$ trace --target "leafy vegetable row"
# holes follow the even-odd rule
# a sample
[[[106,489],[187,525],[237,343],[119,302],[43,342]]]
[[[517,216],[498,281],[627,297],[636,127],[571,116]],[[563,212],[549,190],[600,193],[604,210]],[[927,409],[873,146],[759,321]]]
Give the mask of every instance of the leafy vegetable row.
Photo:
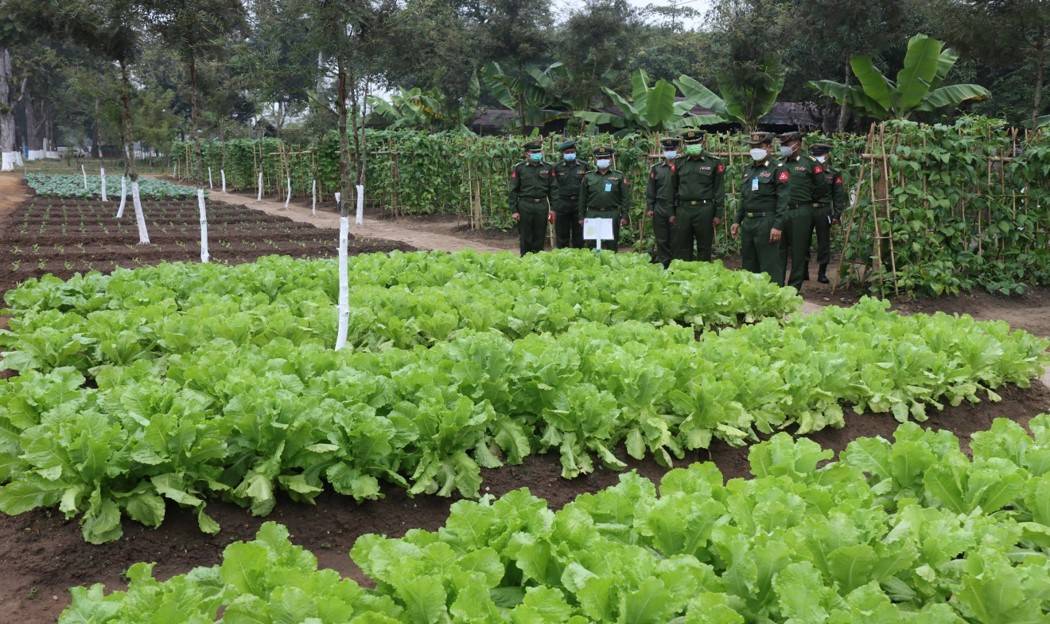
[[[99,174],[87,175],[87,189],[82,175],[70,174],[27,173],[25,177],[27,184],[38,196],[92,198],[101,197]],[[139,178],[140,197],[151,199],[187,199],[196,197],[196,188],[175,184],[162,180],[150,178]],[[112,200],[119,200],[121,176],[106,175],[107,196]],[[131,187],[129,180],[126,187],[130,196]]]
[[[750,450],[752,479],[725,480],[713,463],[701,463],[668,472],[657,486],[633,472],[602,492],[580,496],[557,512],[522,488],[497,499],[456,502],[444,527],[436,531],[411,530],[401,539],[366,534],[352,546],[351,558],[376,585],[369,590],[329,569],[318,570],[315,556],[292,543],[285,527],[266,522],[254,541],[228,545],[220,565],[200,568],[160,583],[152,577],[152,563],[132,565],[128,590],[105,594],[102,584],[76,589],[59,623],[149,621],[161,613],[172,622],[293,622],[371,624],[466,622],[487,623],[768,624],[992,624],[1048,621],[1050,610],[1050,414],[1031,420],[1032,436],[1012,421],[997,420],[991,430],[973,435],[971,460],[950,433],[925,431],[911,423],[898,427],[893,444],[881,438],[859,438],[831,464],[832,454],[811,441],[780,434]]]
[[[713,263],[678,263],[667,272],[638,254],[596,254],[578,249],[519,258],[506,254],[420,252],[360,255],[349,261],[351,279],[349,345],[372,350],[434,344],[466,332],[492,329],[514,339],[536,332],[563,332],[578,320],[611,323],[634,320],[658,324],[675,323],[703,328],[731,325],[767,317],[782,317],[800,308],[801,300],[793,290],[779,288],[763,276],[730,270]],[[0,337],[0,347],[20,352],[7,358],[7,366],[21,370],[73,365],[83,371],[104,363],[122,364],[167,353],[185,353],[215,338],[226,338],[237,344],[263,344],[281,336],[300,344],[334,345],[336,329],[337,272],[335,262],[272,257],[244,265],[167,264],[108,275],[91,274],[64,282],[52,277],[30,282],[7,294],[6,300],[13,309],[12,334]]]
[[[326,487],[359,500],[380,497],[383,482],[408,488],[411,493],[478,495],[481,467],[495,467],[537,452],[558,452],[566,479],[594,470],[595,461],[620,469],[619,446],[638,459],[649,453],[665,464],[717,439],[739,446],[793,424],[801,433],[843,425],[843,405],[923,421],[927,407],[978,400],[978,392],[1010,383],[1023,385],[1042,372],[1047,342],[998,322],[977,322],[968,317],[895,315],[882,300],[866,300],[849,309],[832,308],[780,324],[772,319],[696,339],[692,329],[633,322],[616,324],[576,323],[562,335],[534,334],[515,341],[495,332],[471,333],[432,346],[371,352],[336,352],[321,344],[298,344],[281,336],[242,345],[220,337],[184,353],[93,368],[95,388],[73,366],[26,373],[0,382],[0,484],[0,511],[10,514],[57,505],[68,517],[82,515],[85,540],[99,542],[120,538],[122,514],[151,527],[163,522],[165,499],[197,509],[202,531],[219,530],[204,511],[207,499],[219,497],[250,507],[257,516],[271,512],[277,488],[299,501],[313,500]]]

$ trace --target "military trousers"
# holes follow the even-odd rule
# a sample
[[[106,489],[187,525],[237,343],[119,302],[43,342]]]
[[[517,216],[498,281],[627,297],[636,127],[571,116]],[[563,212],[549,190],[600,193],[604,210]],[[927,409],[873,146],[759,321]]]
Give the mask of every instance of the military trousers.
[[[831,227],[830,218],[831,212],[829,207],[823,207],[818,209],[814,209],[813,216],[813,228],[816,234],[816,257],[819,265],[826,265],[830,263],[831,247]]]
[[[543,251],[547,232],[548,214],[548,205],[546,200],[538,202],[531,200],[522,200],[519,205],[520,219],[518,224],[519,230],[520,254],[523,256],[528,253]]]
[[[618,251],[618,242],[620,230],[619,213],[609,212],[600,212],[592,211],[587,214],[587,218],[605,218],[612,219],[614,239],[601,241],[601,250]],[[584,239],[584,247],[593,249],[597,247],[597,242],[592,239]]]
[[[740,225],[742,263],[743,269],[756,273],[763,272],[767,274],[774,283],[782,286],[784,282],[784,266],[780,243],[773,243],[769,241],[770,232],[774,223],[774,216],[765,216],[744,218]]]
[[[692,202],[685,201],[679,204],[676,214],[676,222],[672,230],[672,242],[673,258],[681,260],[694,260],[694,242],[696,249],[695,258],[704,261],[711,261],[714,236],[714,228],[713,221],[715,210],[714,204],[710,201]]]
[[[563,198],[557,201],[555,209],[555,221],[554,225],[555,235],[555,244],[557,248],[579,248],[583,246],[583,228],[579,221],[578,207],[576,198]]]
[[[652,219],[652,224],[654,239],[654,249],[652,255],[653,262],[660,263],[666,268],[670,263],[673,257],[672,244],[672,236],[673,226],[670,221],[670,214],[662,210],[658,209],[654,211]]]
[[[790,273],[786,281],[788,285],[800,290],[808,272],[808,261],[813,225],[813,208],[811,204],[797,205],[788,212],[788,219],[781,247],[781,252],[785,267],[790,260]]]

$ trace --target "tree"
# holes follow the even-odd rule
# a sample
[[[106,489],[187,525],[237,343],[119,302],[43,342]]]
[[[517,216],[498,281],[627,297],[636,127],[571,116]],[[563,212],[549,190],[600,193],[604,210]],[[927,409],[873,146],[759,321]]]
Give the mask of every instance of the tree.
[[[481,77],[489,93],[503,106],[516,112],[518,116],[522,135],[527,135],[532,128],[541,127],[552,120],[569,117],[571,113],[564,110],[552,110],[563,102],[554,89],[557,79],[565,73],[562,63],[555,63],[541,70],[534,67],[527,68],[522,75],[506,71],[498,62],[492,62],[482,68]]]
[[[693,102],[712,111],[713,115],[701,119],[700,123],[719,123],[723,122],[738,123],[748,132],[753,131],[758,126],[759,120],[773,108],[783,84],[783,72],[776,72],[777,77],[765,82],[758,83],[758,87],[748,91],[741,87],[727,87],[727,83],[720,83],[721,95],[716,94],[691,77],[684,75],[675,80],[675,85]]]
[[[944,80],[959,58],[951,49],[944,48],[942,42],[919,33],[910,39],[902,68],[898,73],[895,81],[891,81],[878,70],[870,56],[858,55],[851,57],[851,67],[860,84],[856,86],[825,80],[810,82],[812,87],[841,103],[845,103],[876,119],[907,118],[915,112],[926,112],[946,108],[953,108],[965,102],[982,100],[991,96],[985,87],[974,84],[943,85]]]
[[[638,12],[625,0],[588,0],[583,8],[571,14],[558,31],[556,49],[565,80],[555,87],[562,99],[574,104],[573,108],[588,109],[601,100],[603,85],[625,83],[631,78],[623,60],[632,58],[642,36],[644,27]]]
[[[675,86],[663,79],[658,80],[650,87],[648,75],[642,70],[638,70],[632,77],[632,90],[630,98],[622,96],[608,87],[602,89],[619,110],[619,114],[604,112],[578,111],[576,116],[592,124],[601,125],[609,124],[628,131],[658,132],[674,131],[687,126],[699,125],[718,120],[713,117],[693,116],[691,112],[701,99],[696,93],[687,93],[683,99],[678,100]]]

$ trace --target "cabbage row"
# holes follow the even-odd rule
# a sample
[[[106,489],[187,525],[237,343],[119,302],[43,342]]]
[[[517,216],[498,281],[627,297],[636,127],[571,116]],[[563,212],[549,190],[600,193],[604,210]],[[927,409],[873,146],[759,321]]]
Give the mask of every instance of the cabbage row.
[[[78,174],[27,173],[25,178],[28,186],[39,196],[71,198],[93,198],[101,196],[99,176],[97,172],[87,176],[87,189],[85,189],[83,176]],[[196,188],[174,184],[163,180],[151,178],[139,178],[140,197],[147,199],[188,199],[196,197]],[[111,201],[119,200],[121,175],[106,175],[107,196]],[[131,188],[129,180],[126,187],[130,197]]]
[[[736,325],[767,317],[780,318],[800,309],[801,299],[793,289],[780,289],[763,276],[729,270],[716,263],[678,263],[667,272],[636,254],[597,254],[587,251],[568,251],[518,258],[509,254],[423,252],[361,255],[350,260],[351,291],[348,344],[358,349],[406,348],[449,340],[464,332],[495,330],[513,339],[537,332],[561,333],[580,320],[611,324],[629,320],[706,328]],[[209,264],[166,264],[107,275],[91,274],[64,281],[51,277],[29,282],[5,296],[12,310],[11,333],[0,337],[0,349],[20,351],[19,357],[7,357],[7,367],[23,370],[73,365],[83,371],[102,364],[127,364],[132,360],[190,351],[218,337],[240,344],[263,344],[282,337],[301,345],[335,344],[338,279],[335,262],[272,257],[254,263],[232,266]]]
[[[725,480],[713,463],[701,463],[667,473],[658,486],[632,472],[602,492],[580,496],[557,512],[522,488],[497,500],[457,501],[445,525],[437,531],[410,530],[402,539],[367,534],[356,541],[349,555],[375,585],[367,589],[331,570],[318,570],[315,556],[292,543],[286,528],[266,522],[254,541],[230,544],[218,566],[198,568],[160,583],[152,577],[152,564],[137,564],[128,571],[129,589],[106,594],[102,585],[72,589],[72,602],[58,622],[114,623],[164,620],[183,622],[291,622],[372,624],[487,623],[769,624],[961,624],[1042,623],[1050,617],[1050,415],[1031,421],[1032,435],[1006,419],[972,437],[972,459],[949,432],[928,432],[911,423],[899,427],[892,443],[878,437],[855,440],[837,459],[811,441],[780,434],[750,450],[752,479]]]
[[[299,501],[310,501],[327,488],[359,500],[379,497],[384,484],[407,488],[410,493],[478,495],[482,468],[518,462],[531,453],[557,452],[566,479],[594,470],[596,464],[622,469],[621,445],[632,458],[651,455],[666,465],[718,440],[739,446],[791,425],[800,433],[844,425],[842,408],[891,413],[899,420],[925,420],[927,409],[970,401],[1006,383],[1026,386],[1045,364],[1047,342],[1005,325],[940,314],[903,316],[888,312],[886,302],[865,299],[859,305],[779,322],[773,319],[695,338],[693,328],[641,323],[574,323],[564,334],[536,333],[514,340],[497,331],[467,332],[427,348],[335,352],[320,342],[298,342],[274,335],[253,342],[222,337],[164,357],[139,357],[118,339],[97,345],[108,363],[90,368],[91,384],[76,366],[29,366],[0,386],[0,511],[13,515],[38,507],[57,507],[69,517],[81,516],[85,540],[102,542],[120,538],[122,516],[153,527],[163,522],[166,500],[196,509],[202,531],[220,529],[204,511],[207,499],[225,498],[264,516],[274,507],[276,489]],[[74,341],[56,358],[67,361],[81,351]],[[23,364],[31,359],[22,351],[7,356]]]

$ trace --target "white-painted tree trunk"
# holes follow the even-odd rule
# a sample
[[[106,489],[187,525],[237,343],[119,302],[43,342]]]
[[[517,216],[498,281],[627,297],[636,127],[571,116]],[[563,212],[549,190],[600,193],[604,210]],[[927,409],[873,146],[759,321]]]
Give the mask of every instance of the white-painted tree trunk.
[[[139,239],[139,244],[148,245],[150,242],[140,198],[139,185],[137,180],[133,180],[131,186],[131,191],[134,210],[138,229]]]
[[[198,189],[197,194],[199,211],[201,234],[201,253],[200,257],[202,263],[207,263],[210,257],[208,249],[208,235],[206,209],[204,194],[204,189]]]
[[[357,197],[355,225],[363,225],[364,221],[363,217],[364,213],[364,195],[365,187],[362,185],[356,185]]]
[[[209,165],[208,170],[209,189],[213,189],[214,188],[212,175],[212,169]]]
[[[116,214],[116,218],[118,219],[122,218],[124,211],[126,202],[127,194],[127,190],[126,177],[122,175],[121,180],[121,188],[120,199],[118,209]]]
[[[100,189],[101,201],[106,202],[108,201],[106,185],[106,176],[104,167],[100,167]]]
[[[258,176],[258,181],[257,186],[258,188],[257,201],[261,201],[263,192],[263,175],[261,171]]]
[[[221,185],[221,189],[224,194],[227,191],[226,186],[226,179],[224,169],[220,169]]]
[[[316,178],[312,182],[312,190],[311,188],[312,202],[311,209],[312,215],[316,215],[316,205],[317,201],[316,186]]]
[[[82,174],[84,190],[89,191],[88,181],[87,179],[85,166],[82,164],[81,169],[82,167]]]
[[[288,177],[286,181],[287,183],[287,191],[286,198],[284,204],[284,209],[287,210],[289,206],[292,192],[291,185],[290,177]]]
[[[348,254],[349,217],[341,216],[339,231],[338,266],[339,285],[337,310],[338,318],[337,335],[335,349],[341,351],[346,345],[348,331],[349,309],[349,293],[347,260]]]

